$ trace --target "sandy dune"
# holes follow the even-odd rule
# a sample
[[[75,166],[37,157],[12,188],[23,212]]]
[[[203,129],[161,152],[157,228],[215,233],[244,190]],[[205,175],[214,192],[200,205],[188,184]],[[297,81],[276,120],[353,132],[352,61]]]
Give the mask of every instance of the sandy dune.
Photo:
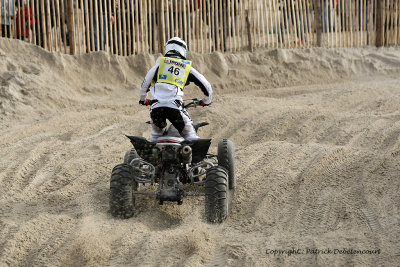
[[[400,50],[395,48],[270,50],[259,50],[253,53],[190,55],[195,65],[211,82],[216,93],[212,107],[189,110],[194,120],[211,122],[198,133],[204,138],[213,137],[213,152],[220,138],[230,138],[236,145],[237,186],[231,217],[222,225],[210,225],[203,220],[203,198],[186,198],[182,206],[171,204],[159,206],[154,198],[140,197],[137,215],[127,220],[113,219],[108,211],[109,176],[114,165],[120,162],[130,145],[124,134],[149,136],[148,110],[138,105],[138,89],[144,75],[155,61],[157,55],[141,55],[126,58],[107,55],[101,52],[75,57],[46,51],[19,41],[0,39],[0,135],[0,266],[306,266],[326,265],[345,266],[396,266],[400,256],[400,179]],[[201,96],[200,91],[191,84],[186,90],[188,97]],[[289,255],[291,248],[302,254]]]

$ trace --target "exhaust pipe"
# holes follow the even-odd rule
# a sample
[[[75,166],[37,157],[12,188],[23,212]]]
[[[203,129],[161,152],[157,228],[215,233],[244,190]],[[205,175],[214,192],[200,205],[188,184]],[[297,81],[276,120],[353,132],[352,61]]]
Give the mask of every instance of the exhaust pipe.
[[[184,146],[181,151],[182,159],[182,160],[184,164],[188,164],[191,163],[192,159],[192,148],[189,146]]]

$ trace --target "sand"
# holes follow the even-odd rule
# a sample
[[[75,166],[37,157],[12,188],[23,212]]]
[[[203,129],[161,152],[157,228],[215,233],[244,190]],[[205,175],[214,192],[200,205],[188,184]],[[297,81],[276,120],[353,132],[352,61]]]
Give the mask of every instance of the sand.
[[[128,220],[113,219],[108,207],[109,179],[112,168],[123,160],[124,153],[131,146],[124,134],[149,137],[148,108],[138,105],[139,86],[145,74],[159,56],[146,54],[128,57],[111,56],[101,52],[78,56],[52,53],[20,41],[0,39],[0,135],[0,266],[305,266],[397,266],[400,254],[400,189],[400,48],[329,49],[323,48],[291,50],[265,49],[234,54],[189,54],[196,68],[204,74],[212,84],[215,92],[213,106],[189,110],[195,121],[207,121],[211,124],[200,129],[199,136],[213,139],[211,151],[215,153],[217,142],[224,137],[235,142],[237,183],[231,216],[220,225],[208,224],[204,219],[204,202],[202,197],[185,198],[182,207],[170,202],[160,207],[153,197],[139,197],[136,215]],[[201,91],[191,84],[186,90],[187,97],[201,97]]]

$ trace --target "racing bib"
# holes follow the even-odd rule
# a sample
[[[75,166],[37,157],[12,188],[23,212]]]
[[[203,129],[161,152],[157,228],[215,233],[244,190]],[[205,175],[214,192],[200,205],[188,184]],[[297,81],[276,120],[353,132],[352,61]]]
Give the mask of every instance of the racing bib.
[[[160,57],[160,63],[159,68],[157,76],[157,82],[167,83],[178,86],[179,88],[183,89],[185,85],[189,75],[191,67],[191,61],[173,58],[165,57]]]

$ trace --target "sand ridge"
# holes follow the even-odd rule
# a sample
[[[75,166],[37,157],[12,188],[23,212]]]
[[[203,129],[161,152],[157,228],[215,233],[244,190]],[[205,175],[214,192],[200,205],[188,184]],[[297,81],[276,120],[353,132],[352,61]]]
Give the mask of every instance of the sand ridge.
[[[151,197],[140,197],[137,215],[128,220],[113,219],[108,211],[109,176],[114,165],[119,164],[130,145],[124,134],[149,136],[148,109],[137,105],[139,84],[159,55],[143,54],[124,58],[99,52],[78,56],[51,53],[20,41],[0,39],[0,53],[3,63],[0,69],[0,227],[0,265],[13,266],[274,266],[356,265],[361,266],[396,265],[399,253],[400,229],[399,225],[400,121],[400,52],[398,48],[266,50],[233,54],[189,54],[196,68],[211,81],[215,94],[213,106],[189,110],[195,121],[207,121],[211,124],[198,132],[204,138],[213,138],[212,149],[215,153],[217,141],[223,138],[230,138],[236,145],[237,186],[231,217],[220,226],[207,224],[203,217],[204,204],[201,198],[186,198],[183,205],[168,204],[160,206]],[[326,249],[380,250],[380,254],[363,255],[351,254],[328,254],[270,255],[265,250]],[[191,84],[186,90],[186,97],[200,97],[200,91]]]

